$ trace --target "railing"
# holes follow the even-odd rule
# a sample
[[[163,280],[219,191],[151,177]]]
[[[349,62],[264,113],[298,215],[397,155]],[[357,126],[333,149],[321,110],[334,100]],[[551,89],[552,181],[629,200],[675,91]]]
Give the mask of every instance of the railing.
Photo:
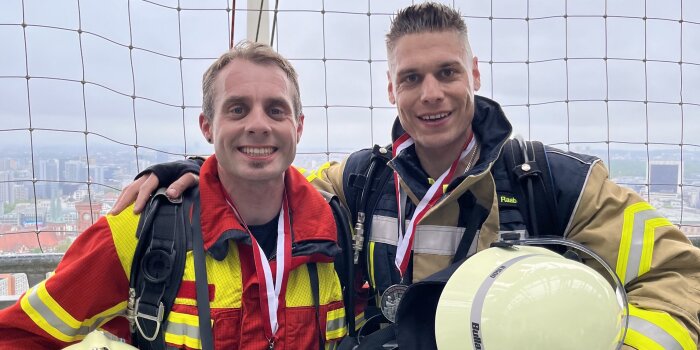
[[[30,287],[35,285],[46,278],[47,273],[54,270],[63,255],[56,253],[51,253],[47,254],[30,254],[16,255],[0,256],[0,274],[9,273],[24,273],[27,275],[28,283]],[[19,297],[19,295],[4,296],[0,295],[0,310],[14,303]],[[700,236],[693,236],[689,238],[695,247],[700,247]]]
[[[30,287],[35,285],[46,278],[47,273],[53,271],[64,254],[57,253],[47,253],[45,254],[28,254],[0,256],[0,274],[22,273],[26,274],[28,285]],[[14,303],[19,297],[19,295],[10,295],[8,296],[0,296],[0,309],[4,308]],[[17,291],[22,294],[25,291]]]

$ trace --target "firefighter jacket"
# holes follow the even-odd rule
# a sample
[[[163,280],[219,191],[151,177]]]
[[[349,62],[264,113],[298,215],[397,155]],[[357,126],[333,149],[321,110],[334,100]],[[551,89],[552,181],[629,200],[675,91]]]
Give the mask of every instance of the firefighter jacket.
[[[18,303],[0,312],[0,349],[42,349],[61,348],[82,339],[91,331],[99,327],[121,338],[130,339],[128,323],[123,316],[127,306],[130,270],[137,241],[135,235],[139,218],[128,208],[118,215],[103,217],[78,237],[68,250],[52,276],[29,290]],[[332,262],[339,249],[336,243],[336,227],[331,209],[323,198],[296,169],[290,168],[285,174],[285,182],[291,217],[292,245],[291,269],[278,319],[279,325],[275,349],[316,349],[324,339],[328,348],[333,348],[346,332],[341,286]],[[201,223],[205,250],[214,344],[216,349],[267,349],[269,343],[265,336],[260,308],[259,286],[249,237],[227,203],[218,177],[216,157],[210,157],[203,165],[200,177]],[[192,251],[188,251],[183,279],[168,319],[164,337],[168,346],[181,349],[200,349]],[[316,263],[319,282],[319,308],[315,307],[307,267],[307,263]]]
[[[558,204],[557,214],[564,237],[583,244],[595,251],[616,271],[626,288],[629,297],[630,319],[625,344],[638,349],[696,349],[700,330],[700,249],[693,247],[683,233],[636,193],[609,180],[607,169],[599,159],[547,147],[546,151]],[[478,160],[474,167],[451,181],[438,201],[419,222],[414,234],[413,253],[407,272],[409,281],[417,282],[445,268],[450,264],[460,242],[465,240],[469,247],[467,257],[487,248],[505,231],[512,231],[512,213],[501,212],[493,175],[491,171],[512,129],[499,105],[493,101],[477,96],[472,128],[481,147]],[[364,259],[366,278],[378,296],[389,286],[401,282],[394,262],[398,238],[397,207],[393,176],[389,176],[385,182],[373,185],[380,191],[375,211],[366,213],[365,235],[369,240]],[[352,184],[352,178],[365,173],[372,150],[365,149],[354,153],[340,163],[326,164],[310,176],[315,186],[338,195],[351,211],[353,220],[357,219],[360,187]],[[399,175],[401,185],[413,204],[406,218],[430,186],[428,175],[421,167],[414,148],[410,147],[388,163]],[[397,118],[393,132],[394,140],[403,133]],[[478,220],[477,229],[465,234],[465,229],[472,220]],[[583,261],[601,271],[592,259]]]

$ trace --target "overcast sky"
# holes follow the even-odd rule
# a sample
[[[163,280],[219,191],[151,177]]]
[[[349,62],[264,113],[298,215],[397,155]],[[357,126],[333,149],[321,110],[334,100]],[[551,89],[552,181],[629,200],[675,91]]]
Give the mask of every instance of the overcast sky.
[[[33,131],[35,146],[54,147],[65,144],[85,148],[84,130],[89,131],[88,145],[124,143],[142,145],[178,153],[205,154],[212,152],[196,125],[201,103],[201,74],[228,46],[231,22],[228,1],[176,0],[0,0],[0,148],[29,144],[29,122],[33,128],[69,130],[77,132]],[[502,104],[518,134],[550,143],[631,142],[637,145],[612,144],[630,149],[645,149],[643,142],[697,145],[700,132],[700,2],[696,0],[508,0],[480,1],[446,1],[461,10],[469,27],[472,49],[480,61],[482,81],[481,95],[493,98]],[[345,152],[389,141],[389,128],[396,114],[386,98],[386,57],[384,39],[392,14],[412,1],[280,0],[274,46],[293,62],[299,73],[306,123],[299,151],[303,153]],[[247,0],[236,2],[235,41],[246,38]]]

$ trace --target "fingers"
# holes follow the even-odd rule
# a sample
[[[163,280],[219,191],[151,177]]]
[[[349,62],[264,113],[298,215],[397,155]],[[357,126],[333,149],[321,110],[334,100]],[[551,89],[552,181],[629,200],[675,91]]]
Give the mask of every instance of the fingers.
[[[148,174],[146,179],[141,184],[138,188],[137,194],[134,205],[134,214],[140,214],[146,206],[150,198],[151,194],[155,192],[158,189],[159,181],[158,177],[153,174]]]
[[[133,203],[137,196],[139,189],[144,182],[152,175],[150,173],[139,178],[130,184],[123,188],[123,189],[114,205],[108,214],[117,215],[132,203]]]
[[[117,215],[132,203],[134,203],[133,213],[137,214],[141,213],[147,205],[151,195],[158,188],[159,182],[158,177],[151,173],[144,175],[125,187],[120,194],[109,214]],[[196,174],[188,173],[181,177],[168,187],[166,194],[169,198],[178,198],[189,188],[198,184],[199,178]]]
[[[181,177],[168,187],[166,194],[169,198],[173,199],[181,196],[184,191],[191,187],[197,185],[199,181],[199,177],[196,175],[191,173],[187,173]]]

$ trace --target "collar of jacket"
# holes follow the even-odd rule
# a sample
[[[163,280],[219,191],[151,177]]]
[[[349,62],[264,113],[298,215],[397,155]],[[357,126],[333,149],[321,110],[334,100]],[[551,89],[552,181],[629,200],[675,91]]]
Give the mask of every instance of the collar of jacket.
[[[492,165],[498,158],[502,148],[512,131],[512,127],[498,103],[490,99],[476,95],[475,100],[475,111],[472,123],[472,129],[481,147],[478,162],[466,173],[454,177],[449,185],[446,192],[452,191],[469,175],[479,175],[489,171]],[[407,193],[415,198],[422,198],[429,188],[428,175],[423,169],[415,151],[415,144],[392,160],[388,163],[398,174]],[[397,116],[392,127],[392,140],[395,140],[405,132],[402,127]]]
[[[310,185],[304,176],[293,167],[289,167],[285,173],[285,183],[289,202],[293,241],[292,254],[293,258],[292,265],[297,266],[308,261],[325,262],[330,262],[340,249],[336,242],[337,237],[335,221],[330,207],[316,189]],[[250,245],[252,241],[226,201],[218,174],[218,163],[215,154],[206,160],[202,166],[200,176],[201,225],[205,249],[210,252],[215,259],[223,260],[228,253],[228,240],[234,240]]]

